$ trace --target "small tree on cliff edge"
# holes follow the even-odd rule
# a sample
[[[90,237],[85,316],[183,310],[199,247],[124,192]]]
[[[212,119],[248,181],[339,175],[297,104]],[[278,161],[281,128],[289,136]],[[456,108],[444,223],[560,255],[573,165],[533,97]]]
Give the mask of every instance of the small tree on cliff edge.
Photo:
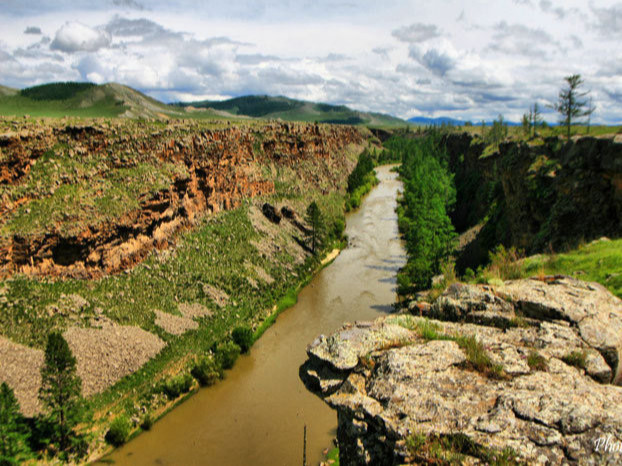
[[[324,228],[324,222],[322,214],[316,202],[314,201],[307,207],[305,219],[309,227],[309,230],[307,234],[307,242],[310,246],[312,253],[316,254],[316,249],[320,242]]]
[[[567,131],[567,138],[569,141],[571,134],[571,127],[574,121],[576,125],[576,120],[581,117],[590,115],[594,111],[592,108],[584,109],[588,102],[583,98],[590,92],[579,92],[579,88],[584,82],[579,74],[563,78],[567,81],[567,88],[560,90],[557,103],[552,106],[563,116],[559,123],[565,126]]]
[[[52,440],[57,442],[61,451],[68,451],[74,436],[73,429],[81,420],[84,404],[81,395],[81,381],[76,372],[76,360],[71,351],[67,342],[59,332],[51,332],[48,337],[45,353],[45,361],[41,370],[42,382],[39,392],[39,398],[47,411],[46,420],[50,423]]]

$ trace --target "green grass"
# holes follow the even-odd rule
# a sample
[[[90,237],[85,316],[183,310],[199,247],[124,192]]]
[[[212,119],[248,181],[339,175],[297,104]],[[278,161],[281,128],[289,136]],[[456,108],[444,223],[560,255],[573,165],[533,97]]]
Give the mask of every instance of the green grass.
[[[466,357],[466,366],[492,379],[502,379],[506,377],[504,370],[502,365],[494,363],[482,343],[473,335],[455,335],[444,333],[440,324],[429,320],[426,318],[415,318],[411,316],[405,315],[392,318],[387,321],[390,323],[395,324],[416,332],[420,337],[426,341],[443,340],[455,341],[464,352]]]
[[[569,365],[582,369],[586,369],[586,359],[587,355],[585,351],[573,351],[562,357],[562,361]]]
[[[339,466],[340,462],[339,461],[339,447],[335,447],[328,451],[328,452],[325,457],[324,461],[326,462],[331,461],[333,466]]]
[[[456,465],[464,464],[467,458],[476,458],[484,464],[495,466],[506,466],[519,464],[516,452],[509,448],[502,450],[493,449],[476,443],[465,434],[459,433],[442,435],[433,434],[414,433],[406,438],[406,446],[410,454],[416,461],[424,463]]]
[[[533,370],[542,371],[546,371],[548,368],[545,358],[536,351],[535,350],[531,350],[528,355],[527,360],[528,366]]]
[[[33,117],[44,117],[61,118],[67,116],[86,118],[96,118],[100,117],[107,118],[116,117],[125,112],[126,108],[122,103],[112,97],[105,97],[90,106],[84,107],[80,107],[80,103],[76,97],[64,100],[35,100],[19,94],[17,95],[0,97],[0,115],[9,116],[20,116],[29,115]]]
[[[597,241],[564,253],[537,256],[525,259],[522,266],[523,270],[522,274],[524,277],[536,275],[552,275],[561,274],[574,276],[582,280],[598,282],[618,297],[622,299],[622,239],[607,241]]]

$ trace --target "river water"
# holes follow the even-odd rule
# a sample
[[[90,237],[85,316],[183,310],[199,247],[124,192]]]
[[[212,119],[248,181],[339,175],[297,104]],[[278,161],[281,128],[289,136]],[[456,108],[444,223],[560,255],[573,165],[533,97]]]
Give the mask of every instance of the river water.
[[[346,322],[371,319],[391,311],[391,306],[395,301],[395,278],[397,270],[405,263],[405,253],[398,234],[395,210],[397,192],[401,185],[387,165],[376,169],[380,183],[363,201],[361,208],[347,217],[346,231],[350,245],[300,293],[298,303],[280,315],[276,322],[253,347],[249,355],[240,357],[234,368],[227,372],[226,379],[209,388],[205,388],[157,422],[150,431],[142,434],[106,458],[122,465],[195,465],[242,466],[281,465],[288,466],[302,464],[303,446],[303,428],[307,425],[307,460],[309,465],[317,465],[322,457],[322,452],[336,435],[337,414],[306,389],[298,376],[299,367],[306,359],[306,348],[318,335],[331,333]]]

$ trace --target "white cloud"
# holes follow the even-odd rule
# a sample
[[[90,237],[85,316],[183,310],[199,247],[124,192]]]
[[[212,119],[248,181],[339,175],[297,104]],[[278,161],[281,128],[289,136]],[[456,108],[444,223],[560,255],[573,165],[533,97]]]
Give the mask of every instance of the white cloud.
[[[49,3],[32,0],[4,0],[0,15],[0,83],[16,87],[63,80],[115,81],[132,86],[157,98],[189,100],[250,94],[284,94],[292,97],[348,105],[358,109],[385,112],[404,117],[423,114],[477,120],[503,114],[508,119],[517,120],[534,101],[553,102],[565,76],[580,72],[596,101],[600,121],[622,121],[620,75],[621,63],[618,48],[622,3],[618,0],[505,0],[490,2],[388,0],[381,5],[371,0],[355,2],[270,0],[211,0],[207,3],[188,0],[107,0],[95,3],[90,0],[58,0]],[[38,30],[57,31],[52,37],[29,34]]]
[[[110,35],[105,31],[101,29],[95,29],[79,22],[66,22],[56,33],[55,37],[50,46],[51,50],[57,50],[68,53],[81,52],[94,52],[101,48],[106,47],[110,44]]]

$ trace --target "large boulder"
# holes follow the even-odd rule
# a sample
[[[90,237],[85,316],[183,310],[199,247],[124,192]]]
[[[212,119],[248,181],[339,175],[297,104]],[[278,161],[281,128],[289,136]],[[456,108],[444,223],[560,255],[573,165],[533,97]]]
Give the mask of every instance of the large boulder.
[[[409,463],[438,463],[439,458],[473,464],[487,464],[504,458],[528,464],[619,464],[619,452],[613,450],[622,444],[622,388],[607,382],[617,382],[617,365],[612,366],[611,348],[618,348],[616,330],[622,311],[619,300],[599,286],[563,277],[552,277],[545,280],[516,280],[497,287],[458,285],[449,288],[436,303],[423,309],[438,320],[408,315],[386,316],[372,322],[347,325],[332,335],[320,337],[308,347],[308,361],[301,367],[300,374],[307,387],[337,410],[341,465],[391,465]],[[477,341],[475,352],[468,342]],[[611,328],[599,328],[598,322]]]

